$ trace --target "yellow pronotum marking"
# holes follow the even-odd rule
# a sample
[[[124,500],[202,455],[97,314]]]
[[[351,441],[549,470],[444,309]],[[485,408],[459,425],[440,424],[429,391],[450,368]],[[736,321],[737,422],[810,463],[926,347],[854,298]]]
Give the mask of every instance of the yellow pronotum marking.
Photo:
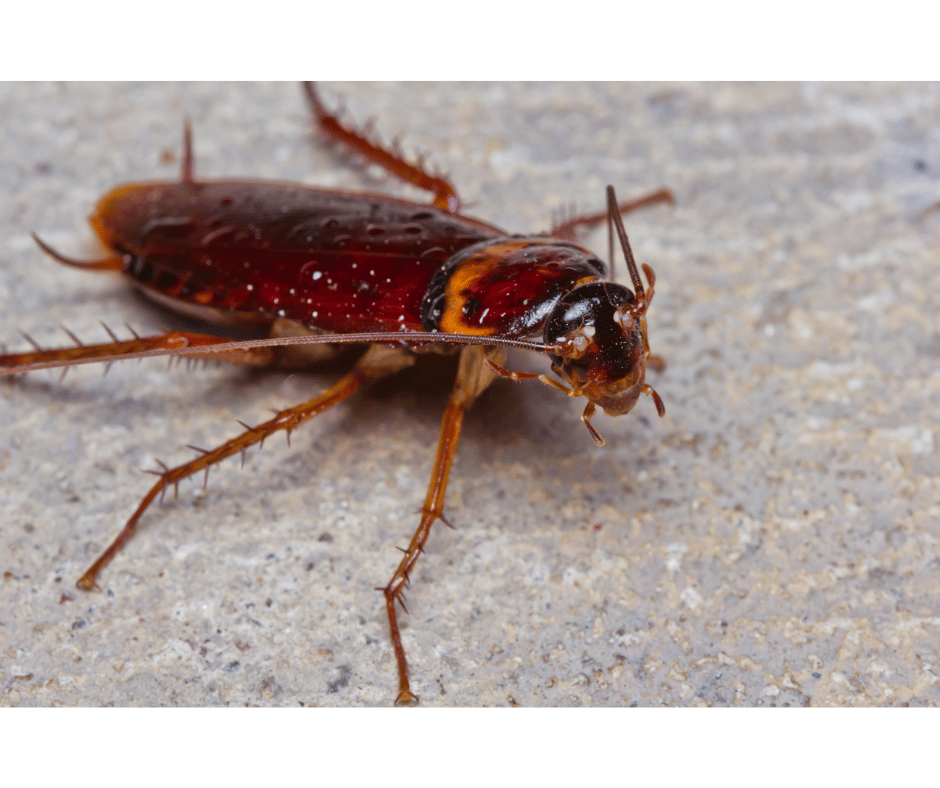
[[[531,238],[519,242],[496,244],[487,247],[471,257],[461,262],[452,273],[446,285],[444,306],[438,327],[441,332],[480,336],[494,336],[499,332],[493,327],[485,327],[466,321],[463,309],[466,302],[465,292],[472,292],[481,278],[519,252],[519,249],[531,243]]]

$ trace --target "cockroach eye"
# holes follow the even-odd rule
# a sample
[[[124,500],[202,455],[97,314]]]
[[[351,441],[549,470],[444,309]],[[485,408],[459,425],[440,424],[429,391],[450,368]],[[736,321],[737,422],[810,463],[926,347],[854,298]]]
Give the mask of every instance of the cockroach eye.
[[[568,334],[564,337],[572,351],[565,354],[570,358],[580,358],[586,353],[592,341],[581,331],[576,331]]]
[[[614,313],[614,322],[621,326],[625,331],[629,332],[634,330],[636,324],[635,319],[630,312],[621,308],[616,310]]]

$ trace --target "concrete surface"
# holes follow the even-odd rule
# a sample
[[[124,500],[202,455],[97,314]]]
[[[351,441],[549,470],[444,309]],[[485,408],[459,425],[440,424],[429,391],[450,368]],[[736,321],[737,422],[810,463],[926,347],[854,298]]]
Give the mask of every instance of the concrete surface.
[[[668,407],[661,421],[647,397],[628,417],[595,419],[608,445],[596,449],[578,419],[581,406],[536,383],[495,385],[469,416],[453,474],[447,513],[458,529],[437,528],[414,577],[403,631],[416,689],[425,706],[492,705],[936,705],[940,700],[940,450],[936,428],[940,395],[940,214],[917,216],[940,196],[940,85],[340,85],[328,84],[327,101],[344,94],[353,116],[421,151],[452,175],[471,213],[515,231],[544,230],[559,207],[601,208],[607,182],[626,197],[668,184],[679,202],[627,217],[636,256],[654,267],[660,281],[650,317],[651,343],[669,367],[651,379]],[[373,588],[387,582],[418,520],[448,382],[438,368],[354,400],[294,434],[250,453],[243,471],[231,460],[149,512],[140,532],[102,574],[104,593],[79,593],[73,583],[117,531],[151,483],[139,470],[190,458],[186,443],[211,447],[278,406],[300,402],[328,385],[336,373],[289,375],[217,367],[187,370],[151,360],[98,369],[38,373],[0,384],[0,595],[0,698],[8,705],[390,705],[397,684],[382,600]],[[175,178],[184,115],[194,123],[198,174],[286,179],[418,195],[312,139],[297,85],[1,85],[0,90],[5,131],[0,153],[0,338],[18,350],[20,328],[45,345],[67,344],[60,322],[89,342],[105,338],[98,321],[148,332],[165,324],[160,314],[131,295],[122,279],[65,269],[34,248],[29,231],[76,257],[95,255],[86,219],[97,197],[118,181]],[[540,359],[520,356],[514,369],[539,369]],[[587,241],[604,252],[602,231]]]

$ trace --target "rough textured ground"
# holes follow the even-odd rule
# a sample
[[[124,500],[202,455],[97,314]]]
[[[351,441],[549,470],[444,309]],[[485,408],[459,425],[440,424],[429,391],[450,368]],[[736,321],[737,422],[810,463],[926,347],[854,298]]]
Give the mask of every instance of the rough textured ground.
[[[669,412],[661,421],[647,398],[627,417],[594,420],[609,444],[596,449],[578,419],[581,406],[538,384],[497,383],[470,414],[452,477],[448,513],[458,530],[437,529],[414,578],[403,636],[424,705],[936,705],[940,700],[940,449],[936,427],[940,406],[940,212],[920,219],[919,211],[940,198],[940,88],[936,85],[324,85],[328,101],[343,93],[354,116],[424,152],[452,175],[472,213],[514,231],[547,229],[552,212],[569,204],[597,210],[608,182],[626,196],[669,185],[679,203],[634,214],[626,220],[635,251],[660,277],[650,320],[652,348],[669,360],[666,372],[651,377]],[[104,593],[79,593],[73,583],[120,527],[150,484],[138,469],[192,457],[185,444],[213,446],[275,407],[301,401],[327,386],[336,374],[265,374],[224,367],[188,371],[152,361],[59,376],[51,371],[0,383],[0,697],[9,705],[390,705],[395,693],[394,663],[380,594],[417,521],[450,374],[437,368],[360,397],[294,434],[290,449],[280,438],[249,454],[244,471],[232,460],[147,515],[142,530],[102,575]],[[62,343],[61,322],[87,340],[105,338],[98,321],[153,331],[164,319],[114,278],[64,269],[34,248],[30,230],[76,257],[95,253],[86,218],[97,197],[118,181],[176,177],[183,116],[193,119],[200,175],[276,178],[418,196],[312,138],[296,85],[1,85],[0,90],[5,132],[0,154],[0,338],[21,349],[20,328],[45,344]],[[535,369],[541,360],[520,356],[513,367]],[[603,231],[588,242],[604,251]]]

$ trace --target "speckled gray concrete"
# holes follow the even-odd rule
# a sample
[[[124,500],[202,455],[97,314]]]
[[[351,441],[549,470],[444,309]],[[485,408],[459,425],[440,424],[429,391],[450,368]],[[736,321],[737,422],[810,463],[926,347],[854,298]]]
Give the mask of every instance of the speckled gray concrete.
[[[668,407],[661,421],[646,397],[629,417],[594,420],[609,444],[596,449],[578,419],[581,406],[538,384],[498,383],[469,415],[452,478],[448,512],[458,530],[437,529],[415,575],[403,633],[423,705],[936,705],[940,699],[940,458],[937,429],[940,400],[940,213],[919,220],[918,211],[940,197],[940,88],[936,85],[464,85],[325,85],[329,102],[344,94],[353,115],[425,152],[452,175],[471,212],[514,231],[544,230],[558,207],[600,208],[608,181],[626,196],[669,185],[679,202],[627,217],[634,250],[660,277],[650,320],[652,346],[670,365],[652,380]],[[0,531],[4,577],[0,589],[0,681],[3,703],[14,705],[390,705],[396,677],[379,586],[387,581],[416,523],[448,383],[429,386],[433,376],[360,396],[297,433],[249,454],[244,471],[232,460],[147,515],[142,530],[102,574],[103,594],[79,593],[73,583],[115,533],[151,483],[138,470],[191,457],[184,444],[213,446],[275,407],[308,399],[335,376],[266,374],[224,366],[188,371],[154,361],[72,371],[62,383],[54,371],[0,383]],[[312,141],[296,85],[1,85],[4,142],[0,149],[0,338],[19,349],[18,328],[45,344],[63,344],[59,322],[87,340],[105,337],[97,322],[151,331],[164,323],[117,278],[59,267],[33,247],[30,230],[74,256],[95,254],[86,218],[98,196],[119,181],[176,177],[183,115],[194,120],[199,175],[276,178],[418,195]],[[532,370],[541,360],[522,356],[512,366]],[[604,251],[603,231],[588,242]]]

